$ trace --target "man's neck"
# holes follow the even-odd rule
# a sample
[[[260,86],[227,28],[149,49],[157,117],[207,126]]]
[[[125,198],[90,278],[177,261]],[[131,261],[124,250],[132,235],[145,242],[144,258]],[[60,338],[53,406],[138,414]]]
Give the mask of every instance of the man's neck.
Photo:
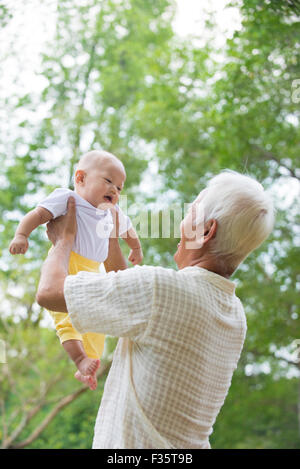
[[[220,262],[220,261],[214,259],[210,256],[204,256],[200,258],[194,258],[192,255],[191,258],[187,258],[185,263],[180,266],[178,266],[179,270],[183,269],[183,268],[191,266],[192,267],[199,267],[207,270],[229,279],[233,272],[231,271],[226,271],[226,269]]]

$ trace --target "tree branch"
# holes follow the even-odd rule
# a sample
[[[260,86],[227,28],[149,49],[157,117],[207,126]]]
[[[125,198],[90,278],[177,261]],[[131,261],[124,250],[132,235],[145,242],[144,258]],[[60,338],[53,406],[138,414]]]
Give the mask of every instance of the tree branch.
[[[267,354],[264,353],[263,356],[267,358],[270,358],[286,362],[287,363],[290,365],[295,366],[300,370],[300,362],[291,360],[287,358],[279,356],[276,356],[274,353],[270,352]],[[261,357],[261,355],[257,350],[252,349],[247,351],[247,352],[255,356],[253,357]]]
[[[255,144],[251,145],[255,150],[259,152],[260,154],[265,160],[274,161],[280,166],[284,168],[289,172],[291,177],[295,178],[299,181],[300,181],[300,177],[296,174],[296,170],[292,168],[291,168],[282,162],[279,158],[269,151],[266,150]]]
[[[1,403],[2,419],[3,436],[3,440],[6,440],[7,438],[7,432],[6,417],[5,404],[3,399],[1,399]]]
[[[40,402],[36,407],[32,409],[25,415],[23,417],[20,423],[15,430],[7,439],[3,441],[2,445],[2,449],[7,449],[12,447],[11,445],[16,438],[18,437],[29,422],[37,413],[42,407],[44,403],[45,402]]]
[[[2,449],[5,449],[9,447],[17,437],[18,437],[29,422],[36,414],[46,403],[45,398],[49,391],[63,376],[63,374],[57,376],[51,381],[44,386],[43,392],[38,401],[38,403],[36,399],[32,401],[33,405],[35,402],[35,407],[29,411],[25,416],[24,414],[20,423],[12,434],[7,438],[7,429],[3,434],[3,438]],[[20,408],[11,415],[9,420],[5,423],[5,416],[3,413],[3,426],[5,425],[6,429],[22,410]],[[32,402],[30,400],[22,402],[22,406],[23,412],[27,405]]]
[[[8,445],[4,446],[4,448],[15,449],[20,449],[25,447],[32,443],[44,430],[55,417],[61,410],[72,402],[89,389],[86,385],[84,385],[76,391],[66,396],[60,400],[57,404],[49,413],[44,419],[40,425],[33,431],[29,437],[22,441],[13,445],[13,440],[11,437]],[[97,377],[99,378],[104,375],[106,371],[110,368],[111,363],[101,365]],[[47,404],[45,401],[43,405]],[[21,433],[19,431],[18,435]],[[26,422],[28,422],[28,418]]]

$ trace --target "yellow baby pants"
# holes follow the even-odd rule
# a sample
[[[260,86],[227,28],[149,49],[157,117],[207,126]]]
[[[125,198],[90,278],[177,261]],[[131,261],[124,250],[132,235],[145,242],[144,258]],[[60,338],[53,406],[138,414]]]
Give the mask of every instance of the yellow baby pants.
[[[82,341],[86,353],[89,358],[98,359],[101,357],[104,346],[105,335],[96,333],[87,333],[82,335],[73,328],[69,315],[65,313],[49,311],[54,321],[57,334],[60,340],[61,344],[68,340],[74,339]],[[80,271],[99,272],[99,263],[86,258],[72,251],[70,256],[69,267],[69,275],[75,275]]]

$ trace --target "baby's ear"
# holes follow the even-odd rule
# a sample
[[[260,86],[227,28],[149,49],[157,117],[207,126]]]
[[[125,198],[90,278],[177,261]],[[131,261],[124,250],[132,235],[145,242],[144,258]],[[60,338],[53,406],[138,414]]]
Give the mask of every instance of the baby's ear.
[[[78,184],[83,183],[85,176],[85,172],[83,170],[77,169],[79,170],[76,170],[74,178],[75,182],[76,183]]]

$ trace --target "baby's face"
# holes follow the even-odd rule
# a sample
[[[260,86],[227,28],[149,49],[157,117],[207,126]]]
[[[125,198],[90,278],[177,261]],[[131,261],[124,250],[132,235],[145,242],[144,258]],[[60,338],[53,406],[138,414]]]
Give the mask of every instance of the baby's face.
[[[78,178],[75,174],[76,186],[76,192],[91,204],[96,207],[104,203],[111,203],[115,204],[119,201],[119,196],[123,188],[126,178],[126,174],[122,166],[112,160],[107,160],[94,168],[84,172],[84,176],[82,180],[78,180]]]

